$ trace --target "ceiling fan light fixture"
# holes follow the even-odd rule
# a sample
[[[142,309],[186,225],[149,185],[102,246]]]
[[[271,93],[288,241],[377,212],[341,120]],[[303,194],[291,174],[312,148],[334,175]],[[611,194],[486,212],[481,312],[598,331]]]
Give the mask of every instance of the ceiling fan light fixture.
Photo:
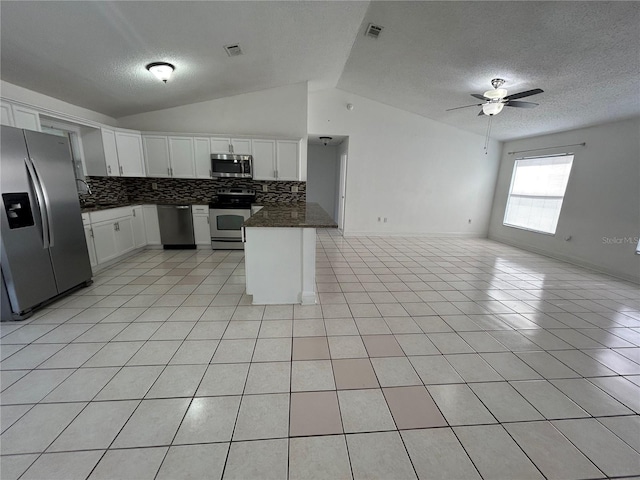
[[[496,115],[501,112],[504,107],[504,104],[500,102],[491,102],[493,103],[488,103],[483,105],[482,108],[484,114],[490,116]]]
[[[155,62],[147,65],[146,69],[156,76],[157,78],[165,83],[168,81],[175,68],[172,64],[165,62]]]
[[[487,98],[492,99],[500,99],[504,98],[507,94],[507,90],[503,88],[499,88],[495,89],[486,91],[483,95]]]

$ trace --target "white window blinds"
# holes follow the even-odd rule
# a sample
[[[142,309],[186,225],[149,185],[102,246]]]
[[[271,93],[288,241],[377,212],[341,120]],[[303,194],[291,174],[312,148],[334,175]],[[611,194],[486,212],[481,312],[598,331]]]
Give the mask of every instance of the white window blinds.
[[[562,155],[522,159],[516,160],[504,219],[504,225],[550,234],[555,233],[573,161],[573,155]]]

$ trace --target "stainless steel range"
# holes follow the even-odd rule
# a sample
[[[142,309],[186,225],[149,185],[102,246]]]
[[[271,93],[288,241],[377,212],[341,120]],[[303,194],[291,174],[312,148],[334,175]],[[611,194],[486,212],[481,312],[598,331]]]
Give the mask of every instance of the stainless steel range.
[[[242,240],[242,226],[244,221],[250,217],[251,213],[251,205],[255,200],[255,190],[240,188],[223,188],[217,190],[217,199],[209,205],[211,240],[213,249],[244,249],[244,244]]]

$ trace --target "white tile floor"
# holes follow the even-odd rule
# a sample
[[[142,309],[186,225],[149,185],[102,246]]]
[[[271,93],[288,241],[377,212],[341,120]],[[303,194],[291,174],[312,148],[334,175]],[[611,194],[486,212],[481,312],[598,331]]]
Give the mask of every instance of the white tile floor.
[[[638,286],[487,240],[398,238],[344,238],[323,230],[318,235],[317,272],[319,306],[252,306],[244,291],[243,252],[148,250],[96,275],[94,285],[43,310],[26,322],[1,324],[1,479],[139,479],[224,478],[249,479],[343,478],[370,479],[436,478],[455,479],[594,478],[640,476],[640,295]]]

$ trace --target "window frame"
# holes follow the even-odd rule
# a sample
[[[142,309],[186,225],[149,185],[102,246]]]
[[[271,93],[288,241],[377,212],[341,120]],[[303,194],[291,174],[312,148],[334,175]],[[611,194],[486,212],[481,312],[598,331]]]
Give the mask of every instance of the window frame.
[[[564,200],[566,195],[573,168],[573,164],[575,159],[575,152],[569,152],[567,153],[562,153],[516,158],[513,164],[512,170],[512,174],[505,205],[505,209],[502,221],[503,226],[516,229],[549,236],[555,236],[564,204]],[[551,198],[560,199],[561,203],[559,208],[557,221],[556,221],[553,232],[550,232],[533,228],[507,223],[507,216],[509,212],[509,203],[511,198],[519,162],[551,158],[557,157],[571,157],[569,171],[566,180],[564,191],[562,196],[554,195],[550,195],[546,197]],[[526,197],[545,198],[546,196],[536,195],[521,195],[515,194],[515,196]]]

